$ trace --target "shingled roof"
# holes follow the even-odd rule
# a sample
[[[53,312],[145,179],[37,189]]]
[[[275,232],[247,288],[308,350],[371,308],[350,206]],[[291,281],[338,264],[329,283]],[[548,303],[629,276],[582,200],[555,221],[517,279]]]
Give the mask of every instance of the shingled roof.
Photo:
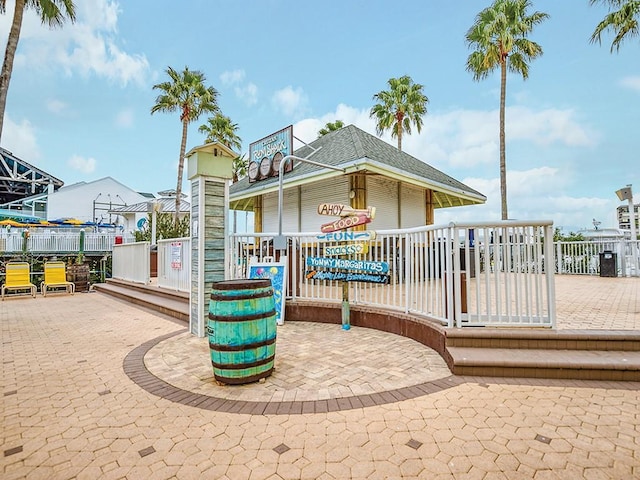
[[[343,168],[346,173],[364,172],[384,175],[397,180],[433,190],[436,207],[449,207],[484,203],[487,199],[484,195],[441,171],[376,137],[352,125],[350,125],[319,138],[294,152],[295,156],[306,158],[316,149],[317,151],[309,158],[315,162]],[[238,205],[243,204],[241,200],[278,190],[278,179],[274,177],[252,183],[245,177],[230,187],[230,201]],[[344,173],[306,163],[298,163],[294,169],[283,178],[283,189],[312,182],[319,176],[323,178],[340,175]]]

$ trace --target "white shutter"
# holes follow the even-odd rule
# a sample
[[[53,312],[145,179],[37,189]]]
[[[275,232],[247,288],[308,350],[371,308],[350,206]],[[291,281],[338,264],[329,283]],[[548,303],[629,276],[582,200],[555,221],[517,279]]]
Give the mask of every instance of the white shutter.
[[[376,212],[375,219],[366,228],[370,230],[377,230],[394,229],[399,228],[398,221],[398,182],[380,177],[367,176],[367,206],[371,206],[376,208]]]
[[[298,201],[298,187],[283,190],[283,207],[282,232],[298,232],[298,214],[299,210]],[[263,196],[263,231],[266,233],[277,233],[279,228],[278,209],[278,192],[271,192]]]
[[[426,214],[425,197],[424,189],[416,186],[406,184],[402,184],[401,189],[401,199],[400,203],[401,207],[401,223],[400,228],[410,228],[425,225]]]
[[[323,216],[317,214],[317,208],[320,203],[337,203],[349,205],[349,179],[347,175],[328,179],[308,185],[301,186],[301,210],[302,214],[300,231],[307,232],[319,232],[322,224],[328,223],[333,219],[337,219],[337,217]]]

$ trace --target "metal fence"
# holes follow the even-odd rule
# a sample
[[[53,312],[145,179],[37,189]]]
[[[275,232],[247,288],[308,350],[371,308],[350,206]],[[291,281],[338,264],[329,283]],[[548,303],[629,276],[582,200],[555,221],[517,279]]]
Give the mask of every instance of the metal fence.
[[[390,308],[435,319],[449,326],[480,325],[531,325],[551,327],[555,325],[555,292],[553,279],[554,249],[545,252],[544,245],[553,245],[552,222],[506,222],[462,224],[453,223],[447,226],[430,226],[401,230],[378,231],[374,239],[367,241],[366,251],[351,258],[364,266],[384,264],[384,282],[375,274],[361,276],[365,280],[350,282],[348,292],[352,304]],[[338,302],[342,300],[342,281],[325,278],[339,278],[340,268],[322,268],[317,264],[332,264],[327,259],[332,251],[344,243],[316,233],[287,233],[287,250],[280,252],[273,249],[273,234],[232,234],[229,271],[231,278],[244,278],[251,261],[285,260],[280,255],[285,253],[289,273],[287,296],[292,299],[300,298]]]
[[[24,252],[39,253],[77,253],[80,248],[80,231],[64,231],[56,230],[29,232],[25,237],[24,231],[13,230],[9,232],[3,229],[0,233],[0,253],[20,253]],[[134,241],[133,237],[117,234],[113,232],[85,232],[84,252],[111,252],[116,242],[129,243]]]
[[[150,284],[150,242],[136,242],[134,243],[122,244],[114,245],[113,249],[112,270],[112,278],[145,284]]]
[[[622,240],[615,240],[606,241],[598,240],[591,241],[556,242],[556,273],[563,274],[617,276],[640,276],[640,266],[638,262],[640,258],[640,241]],[[613,271],[603,271],[601,261],[613,261]],[[634,248],[636,253],[634,266]]]
[[[158,286],[169,289],[186,292],[189,292],[191,288],[191,238],[177,238],[175,239],[160,240],[157,242],[158,250]]]

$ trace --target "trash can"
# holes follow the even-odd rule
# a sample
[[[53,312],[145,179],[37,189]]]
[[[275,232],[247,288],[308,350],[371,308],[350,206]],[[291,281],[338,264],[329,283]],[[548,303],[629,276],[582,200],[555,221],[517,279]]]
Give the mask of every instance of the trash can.
[[[599,254],[600,272],[600,277],[617,277],[617,254],[610,251],[604,251]]]

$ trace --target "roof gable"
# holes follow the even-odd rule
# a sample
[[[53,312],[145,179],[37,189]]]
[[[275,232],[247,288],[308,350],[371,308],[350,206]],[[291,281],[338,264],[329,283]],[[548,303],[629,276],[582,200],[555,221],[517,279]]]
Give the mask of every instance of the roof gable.
[[[403,177],[407,181],[438,191],[454,192],[469,197],[470,203],[484,203],[486,197],[479,192],[424,162],[353,125],[349,125],[341,129],[331,132],[296,150],[293,154],[304,159],[312,153],[311,160],[327,165],[346,168],[351,172],[374,169],[380,172],[388,172],[390,176]],[[259,194],[278,186],[277,176],[251,184],[246,177],[229,187],[231,199]],[[298,178],[307,178],[311,182],[313,176],[327,171],[323,168],[309,163],[300,163],[283,178],[283,184],[294,182]]]

